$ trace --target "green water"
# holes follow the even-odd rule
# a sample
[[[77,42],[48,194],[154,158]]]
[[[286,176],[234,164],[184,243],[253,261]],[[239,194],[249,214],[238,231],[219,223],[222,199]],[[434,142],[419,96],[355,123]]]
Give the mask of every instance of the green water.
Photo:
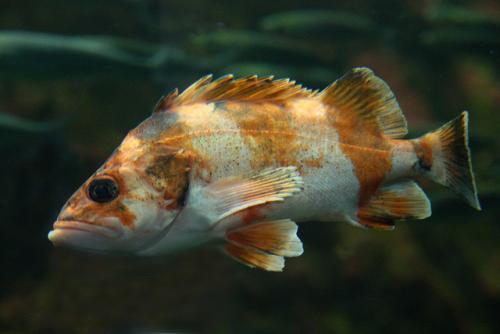
[[[257,1],[145,0],[81,1],[1,1],[0,7],[0,147],[2,154],[0,180],[0,333],[131,333],[152,332],[215,333],[499,333],[500,295],[500,3],[496,0],[430,1]],[[249,269],[210,249],[198,249],[170,258],[143,259],[100,256],[53,248],[46,235],[66,198],[106,159],[128,131],[149,115],[159,96],[175,87],[183,88],[206,73],[288,77],[319,90],[354,66],[369,66],[390,84],[407,118],[411,138],[436,127],[465,110],[470,110],[470,143],[483,212],[477,212],[448,190],[424,183],[433,205],[433,216],[425,221],[400,223],[392,233],[358,229],[344,224],[309,223],[299,226],[306,253],[288,261],[284,272],[278,274]]]

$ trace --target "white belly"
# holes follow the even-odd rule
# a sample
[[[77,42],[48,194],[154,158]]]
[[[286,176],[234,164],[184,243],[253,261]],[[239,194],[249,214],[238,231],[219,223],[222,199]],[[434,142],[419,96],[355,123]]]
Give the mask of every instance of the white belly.
[[[343,221],[345,216],[353,217],[357,209],[357,202],[359,190],[359,183],[354,171],[351,161],[342,153],[338,143],[324,143],[325,157],[325,161],[320,168],[302,166],[302,175],[304,182],[304,190],[300,193],[288,199],[284,203],[275,205],[270,216],[274,218],[289,218],[298,222],[315,220],[322,221]]]

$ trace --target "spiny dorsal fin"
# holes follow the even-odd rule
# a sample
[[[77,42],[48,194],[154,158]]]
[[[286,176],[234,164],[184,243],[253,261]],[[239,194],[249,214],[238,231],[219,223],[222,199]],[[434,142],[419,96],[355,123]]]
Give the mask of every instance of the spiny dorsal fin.
[[[278,103],[292,98],[307,97],[314,96],[316,92],[303,87],[295,82],[288,79],[281,79],[273,80],[273,76],[263,77],[259,77],[255,75],[237,79],[234,79],[232,75],[226,75],[212,82],[212,75],[207,75],[197,81],[183,91],[179,96],[176,90],[159,100],[155,108],[154,112],[166,110],[178,106],[199,103],[207,103],[221,101],[237,101],[258,102],[269,101]]]
[[[431,215],[431,208],[429,200],[421,188],[414,181],[405,181],[385,186],[378,190],[366,204],[358,210],[359,224],[365,227],[384,229],[393,229],[395,221],[399,220],[416,219],[425,219]]]
[[[162,96],[158,101],[153,109],[153,113],[161,111],[167,109],[169,105],[171,105],[176,98],[177,98],[179,93],[177,88],[176,88],[170,92],[169,93]]]
[[[407,126],[406,121],[392,92],[386,83],[381,79],[374,75],[370,69],[366,68],[354,68],[342,77],[323,90],[318,96],[325,104],[332,107],[339,123],[347,126],[351,126],[358,131],[369,131],[376,134],[381,133],[391,138],[401,138],[407,134]]]

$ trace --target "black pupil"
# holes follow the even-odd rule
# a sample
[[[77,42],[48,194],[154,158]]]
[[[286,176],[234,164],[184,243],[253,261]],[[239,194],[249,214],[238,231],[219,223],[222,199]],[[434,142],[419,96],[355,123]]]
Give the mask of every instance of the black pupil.
[[[92,181],[88,188],[88,192],[90,199],[96,202],[102,203],[106,202],[110,202],[118,196],[118,189],[117,185],[114,180],[107,178],[101,179],[96,179]]]

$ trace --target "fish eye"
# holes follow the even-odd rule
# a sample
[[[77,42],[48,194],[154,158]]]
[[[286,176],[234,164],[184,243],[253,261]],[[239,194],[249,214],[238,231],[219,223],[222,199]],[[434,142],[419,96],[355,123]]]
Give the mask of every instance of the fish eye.
[[[89,198],[93,201],[99,203],[104,203],[109,202],[113,200],[118,196],[119,192],[118,186],[116,182],[112,178],[108,177],[101,177],[95,179],[91,181],[88,187],[87,193]]]

